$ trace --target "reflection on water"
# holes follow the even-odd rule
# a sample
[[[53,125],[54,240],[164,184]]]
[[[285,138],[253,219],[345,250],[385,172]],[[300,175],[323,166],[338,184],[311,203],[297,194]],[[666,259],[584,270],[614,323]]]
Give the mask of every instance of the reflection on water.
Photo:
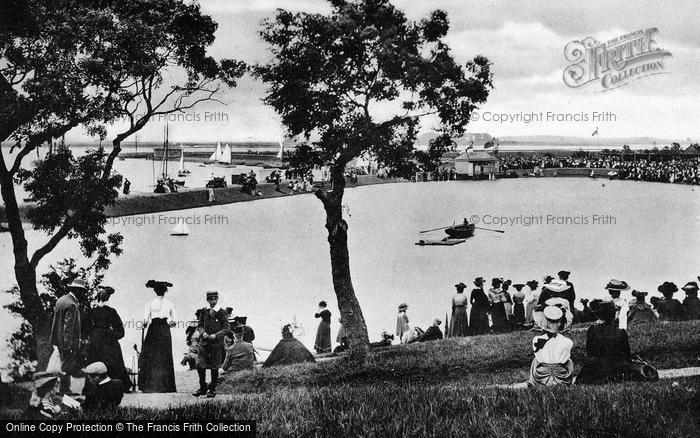
[[[700,252],[700,196],[693,186],[580,179],[548,179],[378,185],[349,189],[345,195],[353,283],[366,318],[371,340],[377,340],[382,328],[393,331],[397,304],[406,301],[411,322],[424,328],[436,317],[443,317],[449,310],[455,283],[463,282],[471,286],[473,278],[502,276],[519,283],[568,269],[579,296],[601,297],[604,285],[612,278],[625,279],[633,288],[653,293],[664,280],[683,284],[700,274],[696,263]],[[141,343],[136,320],[142,317],[144,305],[154,294],[144,286],[148,279],[167,280],[175,285],[167,296],[175,305],[179,320],[192,320],[196,308],[205,305],[205,290],[220,290],[220,305],[233,307],[236,314],[247,315],[249,324],[255,329],[257,347],[274,347],[282,325],[296,317],[306,328],[305,344],[312,348],[317,321],[313,317],[319,301],[327,299],[332,315],[332,337],[337,333],[337,303],[333,294],[323,208],[314,196],[297,196],[152,215],[151,220],[115,222],[109,230],[124,233],[124,254],[115,260],[104,281],[117,289],[111,301],[127,324],[127,334],[122,344],[127,362],[131,361],[133,343]],[[465,243],[451,247],[424,247],[413,245],[419,237],[417,231],[448,225],[475,214],[486,228],[505,229],[505,234],[480,231]],[[61,258],[79,254],[74,242],[64,242],[44,260],[41,269]],[[173,216],[190,220],[188,237],[170,237]],[[185,349],[183,322],[172,334],[177,363]],[[11,283],[11,260],[2,257],[3,284]],[[521,218],[512,225],[494,224],[494,217]],[[9,235],[1,234],[2,253],[10,255]],[[593,214],[614,219],[594,224]],[[40,240],[30,231],[30,245],[36,246]],[[441,230],[423,237],[442,238]],[[558,219],[546,224],[547,215]],[[544,217],[539,223],[532,218]]]

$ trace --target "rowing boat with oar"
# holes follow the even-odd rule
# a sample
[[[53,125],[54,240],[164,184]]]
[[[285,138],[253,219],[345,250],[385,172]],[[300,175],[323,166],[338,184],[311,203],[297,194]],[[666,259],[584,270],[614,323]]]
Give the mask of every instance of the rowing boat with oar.
[[[472,237],[474,233],[475,229],[475,224],[464,223],[450,227],[449,227],[444,230],[447,235],[452,239],[462,239]]]

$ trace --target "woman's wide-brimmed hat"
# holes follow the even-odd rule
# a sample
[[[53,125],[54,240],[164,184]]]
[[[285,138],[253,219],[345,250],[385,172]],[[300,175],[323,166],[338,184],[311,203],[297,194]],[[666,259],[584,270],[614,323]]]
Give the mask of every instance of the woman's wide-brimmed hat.
[[[573,320],[573,315],[570,310],[568,301],[562,298],[551,298],[545,302],[545,307],[533,311],[533,320],[536,326],[545,331],[552,333],[559,333],[566,330],[571,324]]]
[[[455,288],[459,290],[462,290],[466,288],[466,286],[463,282],[459,282],[461,283],[455,284]]]
[[[96,294],[96,297],[101,300],[104,301],[108,300],[111,295],[115,293],[115,289],[113,287],[107,286],[100,286]]]
[[[531,280],[526,283],[529,287],[536,288],[539,284],[540,283],[536,280]]]
[[[408,307],[409,306],[405,303],[401,303],[398,307],[399,310],[406,310]]]
[[[167,288],[173,286],[173,284],[169,282],[165,281],[148,280],[148,281],[145,286],[148,288],[159,289]]]
[[[542,286],[554,292],[562,292],[570,288],[570,286],[564,281],[556,279],[552,279],[549,283]]]
[[[694,291],[698,291],[698,284],[695,282],[689,282],[680,289],[683,289],[684,291],[688,291],[690,292]]]
[[[608,283],[605,287],[605,289],[615,291],[625,291],[630,289],[629,285],[624,281],[612,279]]]
[[[547,275],[547,276],[543,278],[544,283],[548,283],[547,284],[552,280],[555,278],[550,275]]]
[[[648,292],[642,291],[633,290],[631,293],[632,296],[639,298],[643,298],[647,296],[648,294]]]
[[[672,282],[664,282],[664,283],[658,286],[657,290],[663,294],[666,293],[673,293],[678,291],[678,289],[676,285]]]
[[[54,384],[58,381],[61,376],[61,372],[38,372],[34,373],[33,380],[33,384],[34,388],[38,390],[48,385]]]
[[[476,286],[480,286],[484,284],[485,283],[485,279],[482,277],[477,277],[473,282]]]
[[[513,284],[513,286],[517,291],[521,291],[521,290],[525,285],[526,284],[522,284],[518,283],[519,284]]]

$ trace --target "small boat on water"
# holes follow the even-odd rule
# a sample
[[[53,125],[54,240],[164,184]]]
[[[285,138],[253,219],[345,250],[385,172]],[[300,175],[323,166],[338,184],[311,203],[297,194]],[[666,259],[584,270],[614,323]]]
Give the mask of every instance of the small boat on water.
[[[182,221],[178,221],[176,225],[172,230],[170,234],[173,236],[185,236],[189,235],[190,232],[186,224]]]
[[[452,246],[463,243],[467,240],[465,239],[459,239],[445,238],[441,240],[437,240],[421,239],[414,245],[423,246]]]
[[[475,225],[467,222],[465,223],[456,225],[451,227],[445,228],[445,232],[449,237],[451,239],[465,239],[473,236],[475,229]]]
[[[192,172],[190,171],[185,169],[184,164],[184,151],[182,148],[182,144],[180,145],[181,149],[181,154],[178,171],[178,177],[187,177]],[[184,182],[183,180],[183,184],[184,186]]]

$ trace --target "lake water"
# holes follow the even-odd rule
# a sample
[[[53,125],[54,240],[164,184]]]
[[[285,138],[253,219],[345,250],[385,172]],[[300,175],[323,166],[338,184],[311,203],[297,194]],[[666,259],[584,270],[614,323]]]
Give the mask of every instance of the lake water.
[[[521,283],[568,269],[579,297],[603,297],[605,284],[612,278],[626,280],[633,288],[657,295],[656,286],[670,280],[680,286],[700,275],[697,262],[700,252],[700,191],[694,186],[571,178],[550,178],[470,182],[464,181],[393,184],[358,187],[345,192],[352,279],[367,322],[371,340],[377,340],[381,329],[394,330],[397,305],[406,301],[411,322],[424,328],[436,317],[445,318],[456,283],[463,282],[471,287],[474,277],[505,277]],[[175,305],[180,320],[192,319],[195,309],[205,305],[205,290],[220,290],[220,305],[233,307],[236,314],[245,315],[257,334],[255,346],[272,348],[280,337],[280,327],[295,318],[307,328],[303,343],[312,348],[317,322],[313,317],[319,301],[326,300],[333,315],[332,336],[336,337],[338,310],[332,286],[324,212],[320,203],[312,194],[136,217],[110,225],[109,230],[124,234],[123,255],[115,260],[104,281],[117,290],[111,301],[127,324],[127,334],[121,345],[130,364],[133,344],[141,341],[134,322],[142,317],[144,304],[154,296],[144,285],[148,279],[167,280],[174,284],[167,296]],[[448,225],[474,214],[484,227],[505,230],[503,234],[480,230],[465,243],[451,247],[417,247],[418,231]],[[10,235],[0,233],[0,250],[5,255],[0,261],[0,285],[13,284]],[[79,255],[75,242],[65,241],[42,262],[39,272],[63,257]],[[186,237],[173,237],[169,234],[176,217],[188,219],[191,233]],[[173,350],[178,363],[185,348],[183,327],[173,331]],[[30,249],[46,239],[28,231]],[[500,225],[493,217],[509,217],[514,222]],[[441,230],[422,237],[443,238]]]

